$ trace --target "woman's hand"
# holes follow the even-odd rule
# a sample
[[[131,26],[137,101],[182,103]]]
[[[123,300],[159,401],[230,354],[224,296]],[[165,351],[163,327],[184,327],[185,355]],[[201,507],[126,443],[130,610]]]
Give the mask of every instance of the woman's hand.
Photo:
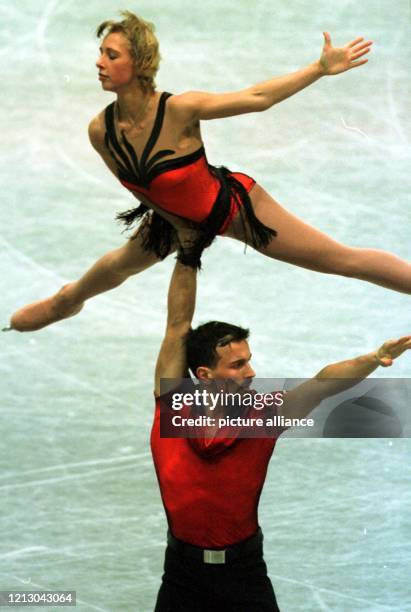
[[[406,336],[401,338],[393,340],[386,341],[376,352],[375,356],[381,366],[386,367],[391,366],[394,360],[407,350],[411,349],[411,336]]]
[[[362,65],[369,61],[366,59],[360,60],[358,59],[368,53],[373,41],[362,42],[365,38],[359,37],[340,48],[333,47],[331,43],[331,38],[330,33],[324,31],[324,44],[321,57],[319,61],[325,75],[334,75]]]
[[[190,222],[186,223],[180,224],[176,227],[177,235],[180,247],[181,248],[188,251],[192,248],[196,241],[199,237],[200,233],[198,229],[194,223]]]

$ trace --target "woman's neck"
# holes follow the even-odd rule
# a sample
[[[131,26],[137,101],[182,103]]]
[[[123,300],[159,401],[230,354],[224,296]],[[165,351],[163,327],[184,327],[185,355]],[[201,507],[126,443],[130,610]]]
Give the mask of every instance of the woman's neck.
[[[117,92],[117,106],[119,122],[125,126],[134,127],[141,123],[149,115],[152,108],[152,105],[157,96],[155,91],[150,91],[146,92],[136,83],[135,85],[129,86],[126,90]]]

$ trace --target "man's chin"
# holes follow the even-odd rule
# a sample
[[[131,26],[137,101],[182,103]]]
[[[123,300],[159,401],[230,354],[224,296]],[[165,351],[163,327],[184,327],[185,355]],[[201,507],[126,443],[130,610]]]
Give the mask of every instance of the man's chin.
[[[252,387],[251,383],[249,384],[245,385],[247,386],[242,386],[243,393],[244,392],[248,392],[252,391]]]
[[[253,381],[252,379],[246,379],[241,383],[241,387],[244,389],[249,390],[251,388]]]
[[[240,381],[232,380],[232,384],[233,382],[237,389],[237,390],[246,391],[250,390],[252,383],[252,381],[248,380]]]

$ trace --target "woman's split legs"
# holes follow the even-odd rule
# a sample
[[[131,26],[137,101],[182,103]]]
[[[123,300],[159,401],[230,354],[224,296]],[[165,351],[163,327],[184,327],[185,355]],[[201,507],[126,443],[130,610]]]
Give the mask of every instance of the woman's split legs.
[[[407,294],[411,294],[411,264],[390,253],[375,249],[348,247],[336,241],[297,218],[282,207],[259,185],[255,185],[250,194],[256,216],[267,226],[276,229],[278,234],[266,247],[259,250],[266,256],[319,272],[356,278]],[[34,331],[60,320],[75,315],[82,309],[84,302],[91,297],[114,288],[124,282],[128,277],[144,270],[159,261],[157,257],[143,248],[144,227],[141,227],[134,238],[129,240],[125,245],[101,257],[79,280],[64,286],[57,294],[24,307],[14,313],[11,318],[11,327],[19,331]],[[245,241],[247,237],[238,214],[224,235]]]
[[[266,256],[319,272],[361,279],[390,289],[409,294],[411,293],[411,264],[404,260],[390,253],[376,249],[348,247],[334,240],[325,234],[305,223],[282,207],[258,184],[249,192],[255,213],[259,220],[267,226],[277,230],[278,235],[272,239],[268,246],[259,251]],[[245,237],[240,215],[236,216],[225,235],[245,241]]]

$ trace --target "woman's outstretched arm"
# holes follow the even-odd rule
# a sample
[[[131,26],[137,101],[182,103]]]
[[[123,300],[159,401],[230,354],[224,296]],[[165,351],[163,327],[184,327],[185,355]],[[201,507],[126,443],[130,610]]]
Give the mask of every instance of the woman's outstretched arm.
[[[369,60],[361,58],[370,51],[372,41],[364,42],[364,38],[359,37],[341,47],[332,47],[331,38],[329,32],[324,32],[324,43],[320,59],[295,72],[265,81],[238,92],[215,94],[194,91],[185,93],[175,97],[180,107],[185,109],[189,120],[207,120],[266,110],[310,85],[325,75],[335,75],[365,64]]]

